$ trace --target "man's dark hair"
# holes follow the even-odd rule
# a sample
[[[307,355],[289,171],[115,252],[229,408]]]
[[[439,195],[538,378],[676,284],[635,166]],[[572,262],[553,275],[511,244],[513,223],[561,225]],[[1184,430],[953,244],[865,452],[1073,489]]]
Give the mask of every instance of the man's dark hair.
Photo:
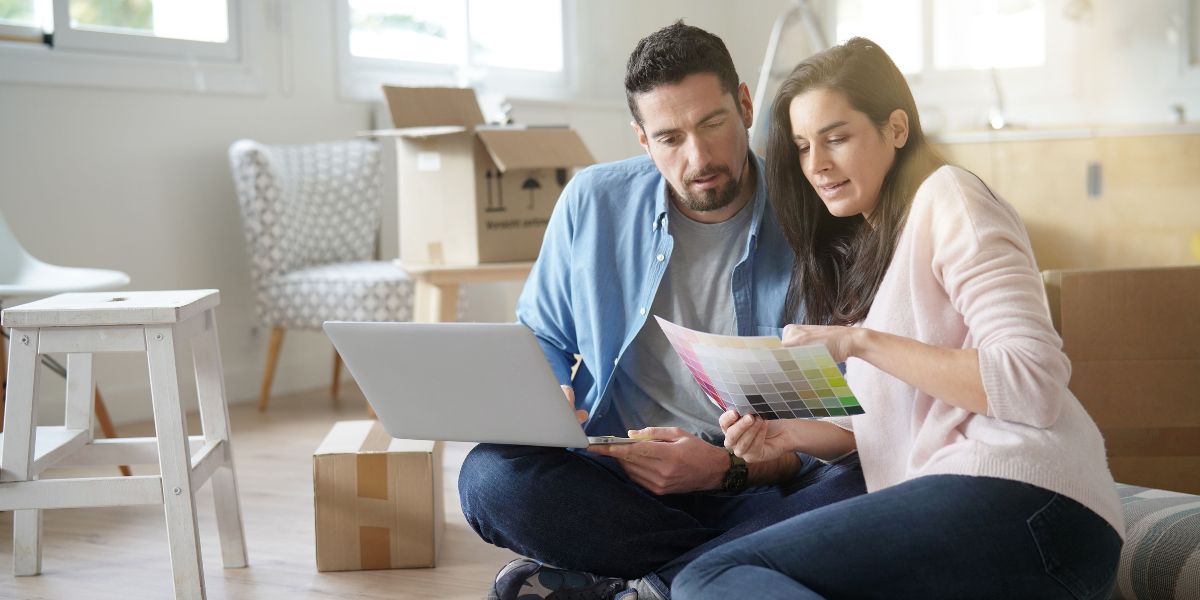
[[[690,75],[701,73],[711,73],[717,76],[724,91],[731,94],[735,99],[740,81],[729,53],[723,41],[717,36],[697,27],[686,25],[680,20],[641,39],[628,59],[625,83],[627,101],[633,117],[639,125],[643,122],[635,101],[637,95],[648,92],[660,85],[678,83]]]

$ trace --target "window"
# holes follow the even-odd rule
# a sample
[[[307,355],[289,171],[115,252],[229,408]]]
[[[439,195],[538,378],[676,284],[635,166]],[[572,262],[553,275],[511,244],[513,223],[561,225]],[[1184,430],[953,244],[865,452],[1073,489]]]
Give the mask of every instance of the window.
[[[0,80],[24,82],[113,86],[187,91],[260,92],[257,57],[245,47],[248,41],[242,32],[259,22],[264,5],[255,0],[0,0]],[[44,41],[44,47],[12,43],[19,41]]]
[[[101,2],[94,0],[71,0],[68,4],[69,25],[72,29],[206,42],[223,43],[228,41],[228,12],[225,0],[192,0],[185,2],[178,0],[127,0],[120,2]]]
[[[940,70],[1038,67],[1045,63],[1045,8],[1042,0],[978,0],[967,2],[960,0],[933,0],[933,68]]]
[[[841,42],[856,36],[866,37],[879,44],[906,75],[921,72],[924,64],[924,48],[922,32],[922,0],[841,0],[837,5],[837,20],[836,33],[837,41]]]
[[[37,8],[35,0],[0,0],[0,24],[22,27],[36,27],[39,23]]]
[[[48,4],[34,0],[0,0],[0,40],[13,41],[21,41],[41,43],[43,38],[43,24],[53,25]]]
[[[905,75],[945,71],[982,70],[1040,67],[1045,64],[1045,0],[838,0],[837,5],[837,38],[841,41],[856,35],[868,37],[883,46]]]
[[[907,77],[928,132],[1001,128],[1041,120],[1068,122],[1078,117],[1078,78],[1073,75],[1071,58],[1081,38],[1075,25],[1092,7],[1087,0],[1066,0],[1056,3],[1045,0],[835,0],[837,33],[839,42],[857,34],[869,37],[883,46]]]
[[[1188,22],[1186,26],[1189,32],[1188,39],[1189,41],[1187,50],[1188,54],[1187,60],[1189,68],[1200,68],[1200,0],[1191,0],[1186,10]]]
[[[443,0],[435,3],[422,0],[342,0],[340,16],[343,92],[354,98],[378,98],[381,83],[395,83],[417,85],[470,85],[500,93],[520,93],[537,96],[554,95],[565,88],[564,13],[562,0]]]
[[[455,27],[464,20],[464,5],[459,2],[442,2],[434,3],[414,1],[350,0],[350,52],[353,57],[406,61],[450,65],[460,62],[464,47],[463,27]]]
[[[27,28],[35,28],[53,35],[53,44],[56,48],[117,53],[185,56],[190,58],[227,59],[237,58],[237,49],[230,36],[229,0],[0,0],[0,23]]]

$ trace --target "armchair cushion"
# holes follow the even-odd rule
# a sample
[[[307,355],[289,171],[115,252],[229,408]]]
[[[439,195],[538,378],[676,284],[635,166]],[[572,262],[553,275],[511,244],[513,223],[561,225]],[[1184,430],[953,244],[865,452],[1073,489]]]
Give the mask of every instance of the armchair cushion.
[[[319,329],[325,320],[384,321],[412,321],[413,295],[414,285],[406,273],[389,262],[377,261],[338,263],[306,268],[268,278],[259,291],[265,296],[259,306],[268,307],[264,319],[268,324],[290,328]]]

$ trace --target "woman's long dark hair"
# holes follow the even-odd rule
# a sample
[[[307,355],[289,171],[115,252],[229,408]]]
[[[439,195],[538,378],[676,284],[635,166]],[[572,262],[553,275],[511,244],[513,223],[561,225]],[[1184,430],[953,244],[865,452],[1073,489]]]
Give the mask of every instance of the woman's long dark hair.
[[[810,57],[798,65],[782,84],[771,107],[771,123],[767,148],[766,177],[773,208],[796,257],[784,315],[793,316],[803,307],[803,322],[824,325],[850,325],[864,320],[890,262],[917,187],[945,161],[928,144],[921,127],[913,96],[901,72],[879,46],[866,38],[855,38]],[[794,141],[789,111],[793,98],[817,88],[841,92],[854,110],[864,113],[881,132],[894,110],[901,109],[908,115],[909,132],[906,144],[897,150],[893,164],[883,181],[878,202],[868,221],[861,215],[842,218],[832,216],[801,170],[797,145]]]

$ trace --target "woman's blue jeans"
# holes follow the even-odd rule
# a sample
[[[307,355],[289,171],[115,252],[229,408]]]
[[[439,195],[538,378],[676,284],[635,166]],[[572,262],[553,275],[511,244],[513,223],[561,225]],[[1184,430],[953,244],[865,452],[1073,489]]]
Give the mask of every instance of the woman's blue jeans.
[[[1032,485],[996,478],[943,475],[921,477],[883,490],[816,509],[714,549],[692,562],[673,582],[674,597],[694,599],[750,597],[756,600],[827,598],[879,598],[900,599],[969,598],[1108,599],[1113,589],[1122,542],[1108,522],[1073,500]]]
[[[830,465],[805,456],[800,471],[785,485],[752,487],[738,494],[714,492],[657,496],[636,485],[612,459],[583,452],[528,446],[480,444],[469,453],[460,471],[459,488],[461,506],[469,524],[485,541],[562,568],[630,579],[643,578],[666,598],[673,578],[687,563],[707,549],[812,509],[865,493],[865,487],[856,455]]]

